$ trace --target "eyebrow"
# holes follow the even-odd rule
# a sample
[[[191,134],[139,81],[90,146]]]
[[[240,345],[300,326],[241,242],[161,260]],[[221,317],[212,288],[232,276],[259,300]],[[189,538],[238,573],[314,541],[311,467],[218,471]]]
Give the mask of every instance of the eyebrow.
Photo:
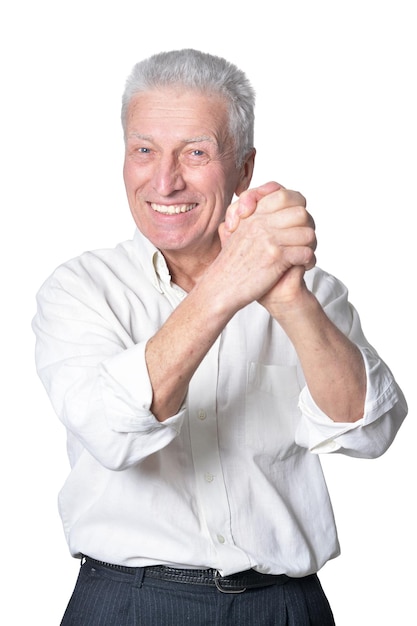
[[[184,143],[198,143],[206,141],[213,143],[217,143],[212,139],[214,138],[207,136],[197,136],[199,137],[195,137],[189,138],[184,140]]]
[[[146,135],[139,133],[135,132],[132,132],[127,136],[148,141],[152,141],[152,137],[150,135]]]
[[[185,144],[196,143],[200,143],[206,141],[217,144],[213,138],[209,136],[199,136],[195,137],[191,137],[181,141]],[[153,136],[147,135],[141,133],[133,132],[128,136],[138,139],[149,141],[153,142]]]

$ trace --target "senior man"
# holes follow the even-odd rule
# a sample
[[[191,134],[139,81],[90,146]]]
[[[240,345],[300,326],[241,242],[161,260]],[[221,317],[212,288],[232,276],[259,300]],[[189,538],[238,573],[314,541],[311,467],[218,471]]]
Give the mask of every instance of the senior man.
[[[63,626],[278,625],[333,625],[332,612],[316,573],[339,552],[337,532],[318,454],[339,452],[354,457],[377,457],[389,447],[407,411],[405,400],[391,373],[364,337],[356,310],[349,302],[345,286],[315,265],[315,226],[302,196],[274,182],[250,189],[255,157],[253,138],[254,92],[244,73],[225,60],[193,49],[158,54],[135,65],[127,82],[121,111],[126,145],[124,177],[130,209],[137,227],[133,239],[108,250],[89,252],[60,266],[39,290],[35,322],[37,368],[55,409],[67,430],[71,469],[58,503],[71,555],[82,560],[80,574],[62,622]]]

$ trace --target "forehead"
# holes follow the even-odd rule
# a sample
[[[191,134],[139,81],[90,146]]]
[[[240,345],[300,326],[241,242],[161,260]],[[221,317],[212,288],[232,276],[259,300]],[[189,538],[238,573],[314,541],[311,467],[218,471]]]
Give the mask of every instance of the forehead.
[[[192,130],[194,134],[208,134],[216,138],[224,137],[228,129],[228,109],[226,99],[219,94],[205,93],[195,90],[187,90],[176,88],[164,88],[138,93],[132,97],[127,110],[126,125],[127,134],[138,132],[144,133],[148,131],[155,133],[168,131],[172,134],[188,133]]]

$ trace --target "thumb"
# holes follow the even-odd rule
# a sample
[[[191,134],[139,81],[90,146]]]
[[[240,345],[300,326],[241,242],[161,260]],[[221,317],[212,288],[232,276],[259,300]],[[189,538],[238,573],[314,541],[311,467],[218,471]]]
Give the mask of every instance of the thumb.
[[[232,233],[238,226],[240,220],[248,217],[253,214],[256,208],[258,201],[264,197],[284,187],[273,180],[258,187],[244,191],[239,197],[238,201],[232,204],[227,211],[225,220],[226,228]]]

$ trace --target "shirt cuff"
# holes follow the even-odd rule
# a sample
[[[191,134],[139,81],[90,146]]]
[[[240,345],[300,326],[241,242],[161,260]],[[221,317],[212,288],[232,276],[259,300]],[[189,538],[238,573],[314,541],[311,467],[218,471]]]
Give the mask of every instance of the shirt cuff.
[[[298,444],[309,449],[312,453],[326,453],[338,451],[343,446],[336,440],[348,432],[370,424],[390,410],[398,400],[397,387],[390,371],[387,367],[372,350],[360,347],[365,365],[367,381],[367,391],[365,400],[363,417],[355,422],[335,422],[316,405],[307,387],[302,390],[299,399],[299,408],[302,414],[301,421],[296,434],[296,440]]]
[[[106,360],[100,366],[100,379],[102,399],[107,421],[111,429],[118,432],[136,432],[149,433],[162,428],[170,428],[179,434],[186,410],[184,405],[177,414],[162,422],[158,421],[150,410],[153,394],[145,359],[146,342],[142,342]]]
[[[301,422],[297,430],[296,439],[297,444],[307,448],[314,453],[327,453],[334,452],[340,449],[340,445],[337,441],[338,437],[355,428],[364,424],[364,417],[355,422],[335,422],[317,406],[310,394],[306,386],[300,394],[299,405],[302,415]]]

